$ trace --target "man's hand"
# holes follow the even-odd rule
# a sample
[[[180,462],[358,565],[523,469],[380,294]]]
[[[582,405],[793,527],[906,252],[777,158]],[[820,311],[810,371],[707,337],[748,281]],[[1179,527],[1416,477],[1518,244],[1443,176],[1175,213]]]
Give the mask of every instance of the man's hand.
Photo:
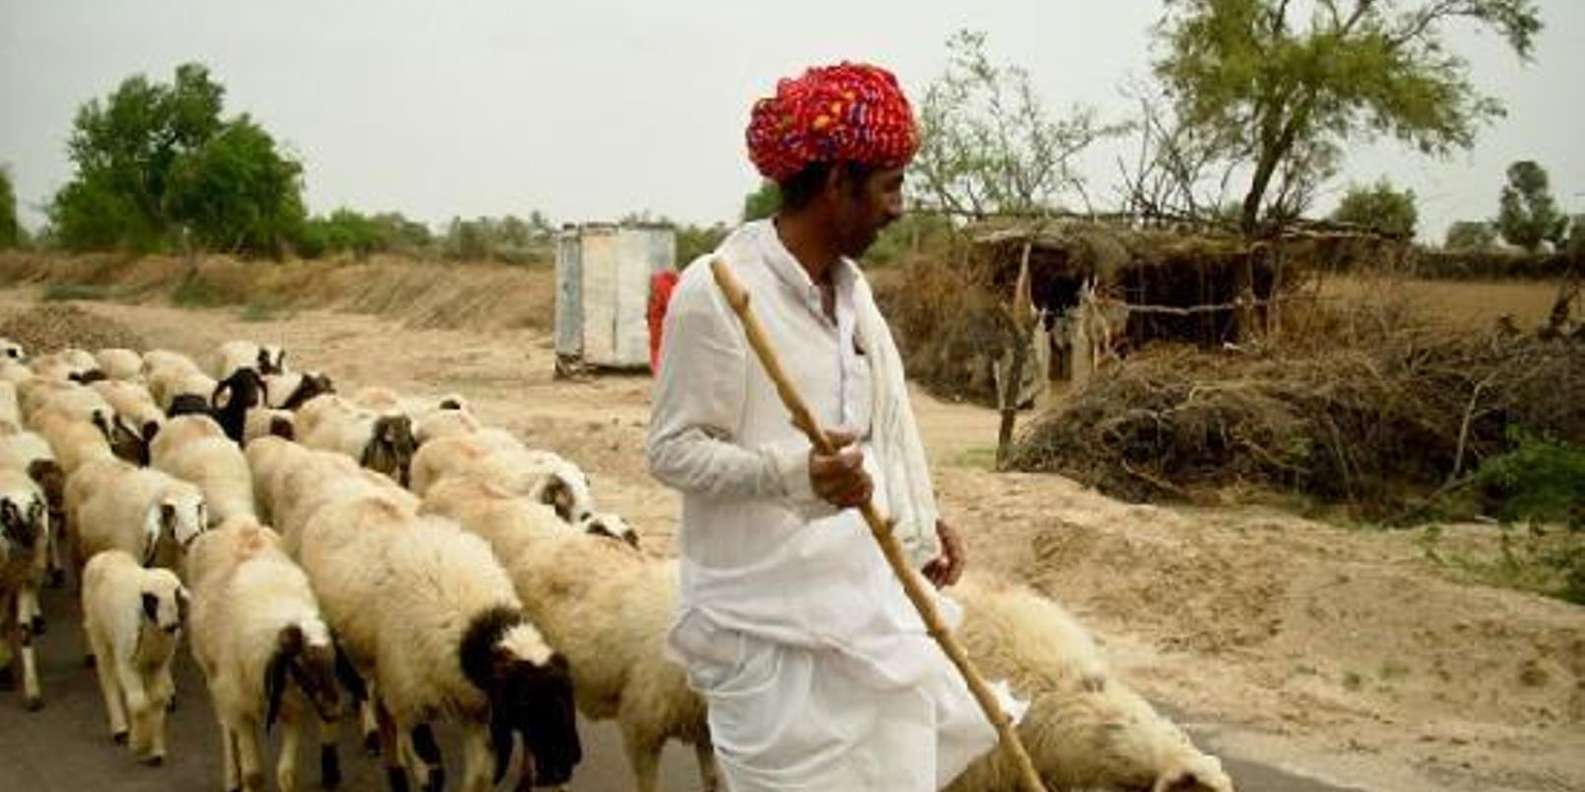
[[[829,455],[822,454],[816,449],[811,449],[809,463],[809,475],[815,494],[833,505],[844,508],[858,507],[870,499],[873,489],[873,482],[863,468],[863,456],[861,451],[852,445],[856,439],[856,432],[841,430],[827,430],[827,436],[839,452]]]
[[[960,578],[966,563],[966,558],[962,542],[956,532],[946,522],[937,520],[936,527],[941,546],[941,555],[927,563],[922,570],[925,577],[938,588],[954,585]]]

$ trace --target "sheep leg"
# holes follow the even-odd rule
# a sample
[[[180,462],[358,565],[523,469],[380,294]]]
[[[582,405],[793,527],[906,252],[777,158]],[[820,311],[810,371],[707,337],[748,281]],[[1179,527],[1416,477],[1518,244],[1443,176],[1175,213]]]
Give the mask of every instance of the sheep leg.
[[[152,736],[154,705],[149,692],[138,672],[126,662],[118,662],[113,670],[124,697],[126,709],[131,722],[130,743],[135,756],[142,762],[152,765],[161,763],[162,757],[154,753]]]
[[[64,522],[60,522],[61,530],[54,530],[50,531],[47,542],[47,560],[46,585],[51,588],[60,588],[64,586],[65,580],[65,568],[63,562],[61,545],[63,541],[61,534],[64,530]]]
[[[17,615],[18,649],[23,669],[23,679],[26,707],[28,711],[36,712],[44,706],[39,682],[33,645],[34,626],[33,619],[37,618],[38,608],[36,593],[29,587],[23,587],[17,598]]]
[[[112,663],[106,662],[95,666],[96,675],[99,681],[107,712],[113,740],[118,744],[127,744],[129,729],[125,704],[115,670]],[[99,656],[110,657],[104,646],[89,635],[91,651],[89,657]]]
[[[164,667],[156,671],[150,685],[151,722],[154,757],[161,761],[166,754],[166,714],[174,708],[175,696],[175,687],[171,667],[175,663],[168,661]]]
[[[335,789],[340,786],[342,779],[338,747],[340,730],[337,722],[320,719],[316,716],[320,741],[320,784],[323,789]]]
[[[293,792],[297,789],[296,778],[297,773],[296,766],[302,727],[299,717],[282,718],[283,733],[277,759],[276,774],[277,787],[282,792]]]
[[[366,754],[372,756],[379,756],[383,742],[381,735],[376,702],[377,696],[373,682],[369,681],[365,684],[369,697],[359,703],[359,708],[363,737],[363,742]]]
[[[397,727],[389,712],[371,693],[371,697],[377,722],[380,752],[383,757],[390,792],[409,792],[409,785],[398,747],[398,732]]]
[[[630,720],[623,720],[621,725],[624,747],[635,778],[636,789],[640,792],[657,792],[657,783],[659,758],[664,740],[659,740],[641,732]]]
[[[494,750],[488,728],[481,724],[473,724],[466,729],[464,737],[464,749],[463,792],[487,792],[493,787],[492,778],[495,759]]]
[[[240,786],[238,778],[237,745],[237,734],[222,717],[219,721],[219,728],[221,740],[223,775],[223,789],[227,792],[240,792]]]
[[[236,743],[238,764],[242,779],[242,787],[245,792],[263,792],[267,789],[265,776],[262,766],[263,747],[261,743],[259,724],[251,718],[242,718],[233,730],[236,737]]]
[[[427,792],[442,792],[445,788],[445,775],[441,753],[430,726],[426,723],[421,723],[405,731],[411,737],[412,751],[415,758],[415,772],[418,777],[426,779],[425,786]]]
[[[719,786],[714,754],[713,745],[707,737],[695,743],[694,748],[700,776],[702,792],[716,792]]]

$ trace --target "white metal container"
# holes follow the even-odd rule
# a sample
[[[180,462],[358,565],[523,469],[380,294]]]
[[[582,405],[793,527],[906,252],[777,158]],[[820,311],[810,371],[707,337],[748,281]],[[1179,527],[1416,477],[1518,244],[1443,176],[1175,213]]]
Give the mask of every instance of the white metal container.
[[[672,268],[675,262],[675,231],[669,226],[590,223],[564,228],[557,242],[555,333],[558,372],[565,373],[583,368],[637,369],[649,367],[647,310],[650,278],[654,272]]]

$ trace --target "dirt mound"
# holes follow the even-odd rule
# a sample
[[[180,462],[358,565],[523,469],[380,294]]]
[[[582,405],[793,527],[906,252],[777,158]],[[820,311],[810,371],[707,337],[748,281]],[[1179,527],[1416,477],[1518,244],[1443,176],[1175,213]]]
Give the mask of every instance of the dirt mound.
[[[107,348],[126,348],[141,351],[148,345],[139,334],[123,323],[70,304],[41,304],[29,310],[0,320],[0,336],[19,342],[29,354],[49,353],[67,347],[73,347],[94,351]]]

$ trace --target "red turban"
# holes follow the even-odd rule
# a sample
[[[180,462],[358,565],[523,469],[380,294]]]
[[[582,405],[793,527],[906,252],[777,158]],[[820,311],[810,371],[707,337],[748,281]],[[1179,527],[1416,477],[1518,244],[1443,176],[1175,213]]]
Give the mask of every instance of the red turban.
[[[750,158],[762,176],[780,183],[813,163],[847,161],[873,167],[889,168],[905,165],[919,148],[919,136],[909,104],[893,75],[880,67],[844,62],[835,66],[810,68],[800,78],[779,80],[775,97],[762,98],[754,104],[746,135]]]

